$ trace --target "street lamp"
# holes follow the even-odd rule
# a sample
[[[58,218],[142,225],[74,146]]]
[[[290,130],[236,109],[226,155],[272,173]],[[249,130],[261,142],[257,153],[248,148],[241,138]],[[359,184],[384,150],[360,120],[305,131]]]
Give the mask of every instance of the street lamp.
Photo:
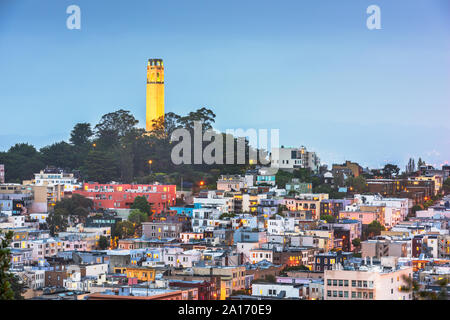
[[[153,162],[153,160],[148,160],[148,162],[150,170],[150,175],[152,173],[151,166]]]

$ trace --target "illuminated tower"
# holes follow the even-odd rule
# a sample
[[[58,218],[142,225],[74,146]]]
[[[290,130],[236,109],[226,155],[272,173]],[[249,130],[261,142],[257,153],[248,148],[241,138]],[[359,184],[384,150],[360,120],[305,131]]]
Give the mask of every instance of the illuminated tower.
[[[151,131],[153,127],[153,123],[152,121],[164,116],[164,68],[162,59],[149,59],[147,67],[147,77],[146,100],[146,130]]]

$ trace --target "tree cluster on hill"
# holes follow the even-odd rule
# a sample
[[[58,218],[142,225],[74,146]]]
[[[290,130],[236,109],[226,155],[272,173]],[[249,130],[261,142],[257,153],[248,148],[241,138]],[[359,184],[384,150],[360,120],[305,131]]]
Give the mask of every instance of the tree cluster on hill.
[[[168,184],[179,184],[182,175],[184,182],[195,184],[201,180],[206,185],[215,184],[217,178],[220,174],[243,173],[249,168],[248,158],[250,147],[247,138],[244,142],[246,160],[244,164],[237,164],[237,158],[238,138],[231,136],[235,144],[234,163],[225,165],[217,164],[208,165],[204,164],[185,164],[177,165],[169,161],[174,143],[170,138],[174,130],[181,128],[190,132],[193,141],[194,124],[196,120],[202,122],[202,133],[211,128],[215,120],[215,114],[210,109],[202,108],[182,116],[172,113],[166,113],[164,117],[154,121],[154,129],[149,132],[137,127],[138,121],[130,112],[122,109],[103,115],[98,123],[93,127],[88,123],[77,123],[71,131],[69,142],[61,141],[37,150],[34,146],[26,143],[19,143],[13,146],[6,152],[0,152],[0,163],[5,164],[6,182],[20,183],[24,180],[32,179],[34,173],[38,172],[48,166],[55,166],[70,171],[79,171],[82,179],[86,181],[96,181],[102,183],[113,181],[120,181],[124,183],[148,183],[156,181]],[[226,138],[226,134],[222,133],[223,141],[223,163],[225,163]],[[211,142],[203,141],[203,148]],[[195,148],[191,148],[192,156]]]

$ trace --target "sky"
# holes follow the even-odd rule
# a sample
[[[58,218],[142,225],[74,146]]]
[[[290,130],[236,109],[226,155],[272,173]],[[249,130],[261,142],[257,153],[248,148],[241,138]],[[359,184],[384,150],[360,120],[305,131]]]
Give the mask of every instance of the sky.
[[[163,58],[165,68],[165,111],[184,115],[200,107],[209,107],[217,114],[215,127],[220,130],[233,129],[280,129],[280,145],[306,148],[319,154],[322,162],[329,165],[350,160],[374,168],[393,162],[403,169],[410,157],[423,159],[428,163],[439,167],[450,159],[450,2],[446,0],[328,0],[282,0],[278,1],[228,0],[105,1],[101,0],[0,0],[0,150],[5,151],[15,143],[28,142],[39,148],[68,138],[72,127],[79,122],[98,123],[102,115],[121,109],[130,110],[140,122],[138,126],[145,127],[145,101],[146,67],[148,58]],[[67,7],[74,4],[81,8],[81,30],[70,30],[66,27]],[[366,8],[374,4],[381,8],[381,30],[368,30]]]

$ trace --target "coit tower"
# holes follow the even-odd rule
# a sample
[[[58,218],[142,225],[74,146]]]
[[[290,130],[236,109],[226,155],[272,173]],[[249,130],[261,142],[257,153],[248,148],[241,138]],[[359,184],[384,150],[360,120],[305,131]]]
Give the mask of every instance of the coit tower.
[[[149,59],[147,66],[147,76],[146,99],[146,131],[151,131],[154,125],[152,120],[156,120],[164,116],[164,68],[162,59]]]

